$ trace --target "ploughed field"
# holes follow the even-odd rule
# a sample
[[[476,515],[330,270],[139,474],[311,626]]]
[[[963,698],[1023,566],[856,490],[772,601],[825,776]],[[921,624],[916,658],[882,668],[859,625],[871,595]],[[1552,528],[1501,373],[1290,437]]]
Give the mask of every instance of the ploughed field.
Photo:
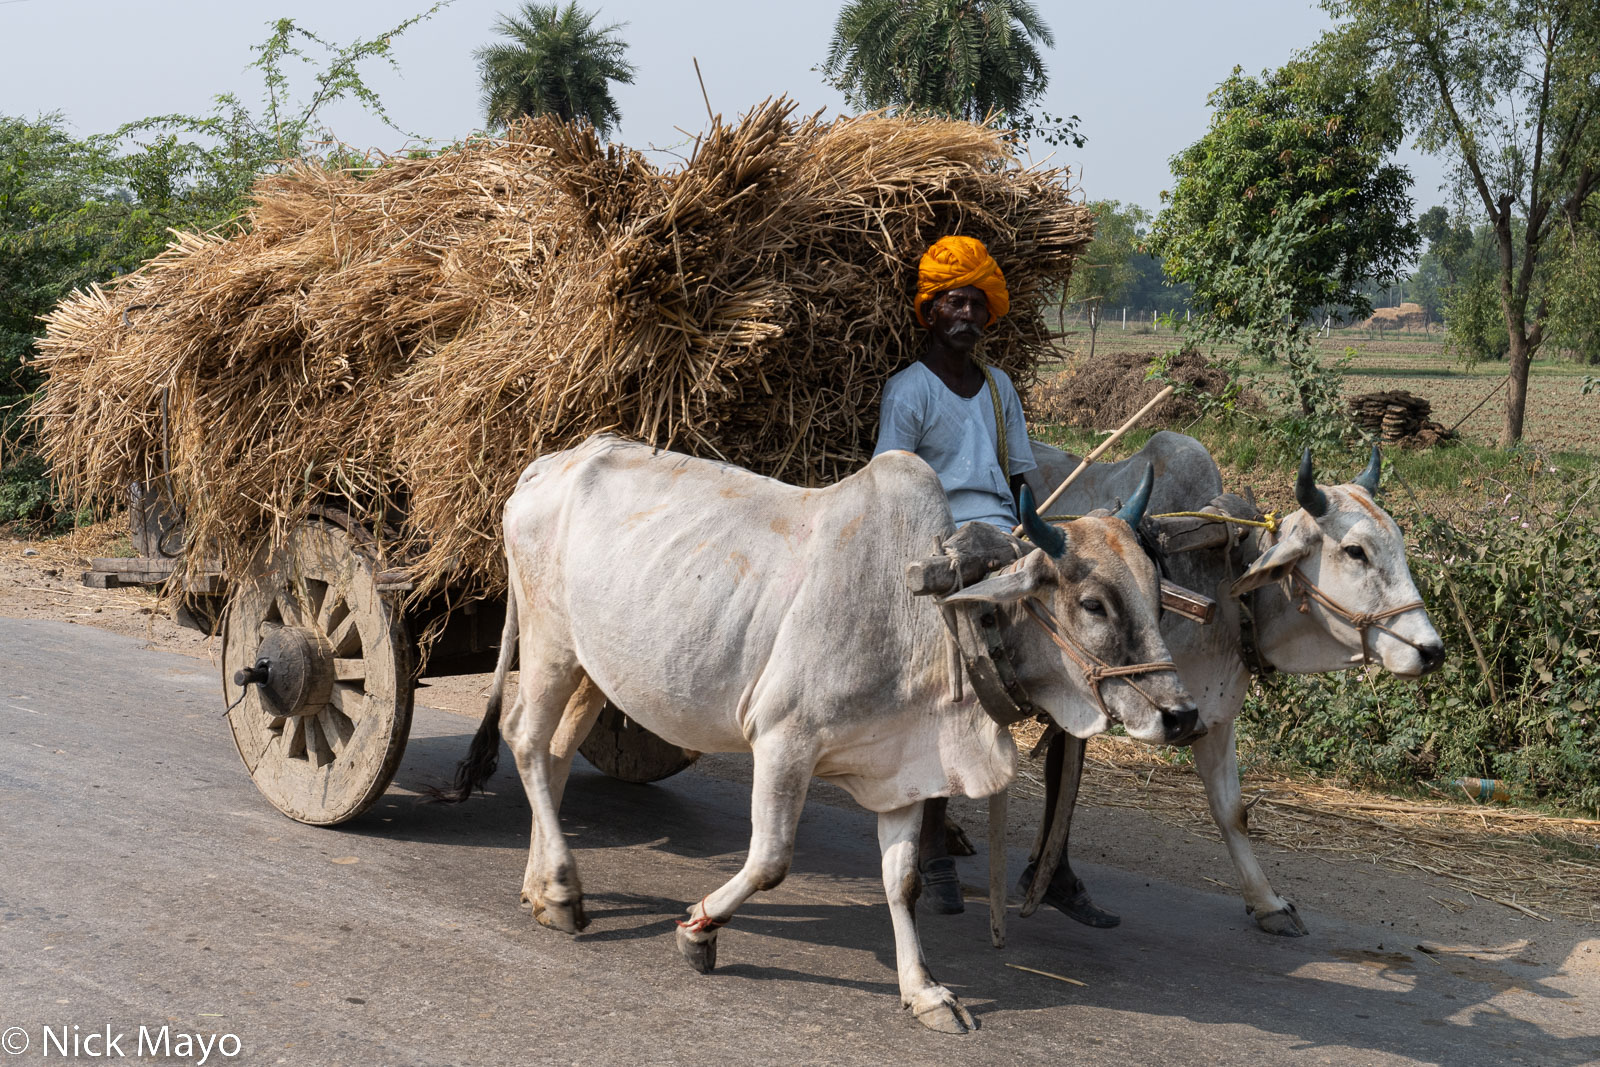
[[[1506,361],[1481,362],[1470,368],[1445,350],[1441,333],[1376,334],[1360,328],[1336,330],[1316,343],[1323,361],[1330,365],[1346,354],[1347,347],[1356,350],[1345,368],[1345,392],[1350,396],[1389,390],[1405,390],[1429,400],[1433,419],[1449,428],[1466,416],[1507,375]],[[1551,358],[1536,359],[1530,374],[1525,436],[1528,444],[1558,452],[1572,451],[1600,455],[1600,394],[1582,395],[1585,374],[1600,374],[1600,369]],[[1176,342],[1173,334],[1165,330],[1151,331],[1148,324],[1123,331],[1113,321],[1099,329],[1095,355],[1125,351],[1153,352],[1166,350]],[[1504,388],[1469,416],[1457,432],[1473,443],[1495,444],[1504,418]],[[1061,344],[1068,354],[1086,354],[1089,346],[1088,329],[1069,325]]]

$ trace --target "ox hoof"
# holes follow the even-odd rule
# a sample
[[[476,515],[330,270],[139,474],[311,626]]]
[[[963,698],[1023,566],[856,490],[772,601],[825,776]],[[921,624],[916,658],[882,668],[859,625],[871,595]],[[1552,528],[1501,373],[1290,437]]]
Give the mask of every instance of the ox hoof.
[[[979,1029],[976,1021],[953,993],[940,986],[932,986],[917,994],[908,1006],[919,1023],[934,1031],[950,1034],[965,1034]]]
[[[679,928],[676,933],[676,943],[679,952],[694,970],[702,974],[711,973],[716,965],[717,939],[714,935],[707,941],[696,941],[685,928]]]
[[[589,924],[583,908],[581,898],[568,903],[557,903],[546,901],[534,904],[534,917],[540,925],[574,936]]]
[[[1309,932],[1292,903],[1285,901],[1283,908],[1255,916],[1258,926],[1267,933],[1288,937],[1306,936]]]

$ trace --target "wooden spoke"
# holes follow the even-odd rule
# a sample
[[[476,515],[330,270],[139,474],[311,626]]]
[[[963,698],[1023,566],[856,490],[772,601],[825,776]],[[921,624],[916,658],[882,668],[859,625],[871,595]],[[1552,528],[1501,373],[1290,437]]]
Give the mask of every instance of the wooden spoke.
[[[316,717],[312,716],[302,716],[306,741],[307,759],[318,768],[325,767],[333,761],[334,755],[332,748],[324,737]]]
[[[399,765],[411,721],[413,648],[398,607],[377,591],[375,567],[344,531],[313,522],[297,529],[279,550],[261,549],[251,567],[257,579],[240,583],[224,617],[222,660],[224,698],[237,704],[228,715],[237,746],[254,783],[271,804],[293,819],[328,826],[357,817],[381,796]],[[277,626],[299,627],[323,665],[333,681],[324,704],[299,707],[298,714],[274,717],[265,709],[258,686],[243,692],[232,681],[233,672],[252,665],[267,633]]]
[[[285,733],[285,741],[284,754],[291,759],[297,758],[304,759],[306,755],[306,745],[305,718],[296,716],[291,719]]]
[[[329,706],[318,712],[317,719],[323,735],[332,748],[335,755],[342,755],[355,730],[354,721],[337,709]]]
[[[279,617],[285,625],[295,626],[302,625],[303,613],[293,585],[282,589],[277,593],[276,602]]]
[[[335,658],[333,661],[334,677],[336,681],[364,681],[366,668],[364,659],[356,658]]]
[[[322,581],[308,580],[307,585],[312,595],[315,608],[312,627],[321,634],[328,634],[332,621],[333,613],[340,607],[341,601],[333,584]]]
[[[359,620],[354,612],[346,611],[342,618],[327,632],[329,641],[336,656],[346,656],[361,651],[359,630],[357,624]]]
[[[330,694],[329,705],[347,718],[358,722],[362,716],[366,695],[360,684],[342,683],[336,682]]]

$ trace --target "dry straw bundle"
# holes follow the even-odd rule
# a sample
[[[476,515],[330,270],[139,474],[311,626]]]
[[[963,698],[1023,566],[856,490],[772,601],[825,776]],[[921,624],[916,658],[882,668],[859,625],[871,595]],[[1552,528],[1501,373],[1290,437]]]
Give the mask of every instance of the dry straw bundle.
[[[235,578],[263,536],[281,537],[313,507],[336,501],[378,531],[389,562],[411,565],[421,595],[444,584],[490,594],[502,586],[497,514],[529,460],[607,430],[806,485],[830,484],[870,455],[882,382],[914,356],[920,341],[909,304],[921,251],[945,232],[984,239],[1008,275],[1013,309],[987,340],[984,355],[1027,385],[1050,343],[1041,308],[1064,285],[1092,230],[1087,209],[1070,201],[1063,171],[1020,168],[992,129],[932,119],[794,119],[790,102],[764,103],[732,126],[717,122],[686,165],[663,173],[634,151],[600,145],[591,131],[542,119],[429,160],[395,161],[357,174],[301,165],[259,183],[245,233],[231,237],[182,235],[169,250],[111,289],[76,293],[52,313],[43,347],[48,386],[36,411],[48,455],[66,491],[82,501],[112,502],[129,482],[170,474],[193,544]]]

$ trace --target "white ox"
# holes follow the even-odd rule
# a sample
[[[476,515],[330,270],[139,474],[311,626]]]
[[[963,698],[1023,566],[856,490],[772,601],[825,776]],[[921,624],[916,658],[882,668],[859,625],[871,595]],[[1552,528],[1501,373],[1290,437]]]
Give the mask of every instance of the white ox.
[[[1259,659],[1268,667],[1299,674],[1344,670],[1373,661],[1400,677],[1416,678],[1439,667],[1445,651],[1422,603],[1407,565],[1403,534],[1392,518],[1372,500],[1380,475],[1376,448],[1370,465],[1355,481],[1339,486],[1316,486],[1307,452],[1295,490],[1302,507],[1284,518],[1276,537],[1254,529],[1230,560],[1223,549],[1174,554],[1167,560],[1170,580],[1218,600],[1216,619],[1206,627],[1169,613],[1161,629],[1186,686],[1195,698],[1207,732],[1192,743],[1196,767],[1206,786],[1210,809],[1240,876],[1247,909],[1264,931],[1294,937],[1307,932],[1292,903],[1274,892],[1250,847],[1237,767],[1234,726],[1251,679],[1241,641],[1240,596],[1252,598]],[[1148,514],[1199,510],[1223,492],[1220,472],[1202,444],[1190,437],[1166,431],[1155,434],[1141,451],[1121,462],[1091,466],[1058,503],[1063,514],[1084,510],[1131,494],[1145,469],[1157,473]],[[1056,484],[1079,463],[1078,456],[1035,442],[1036,485]],[[1375,623],[1361,628],[1329,607],[1330,603],[1363,621]],[[1326,599],[1301,594],[1314,586]]]
[[[502,729],[529,795],[534,826],[522,892],[542,924],[573,934],[586,924],[573,854],[559,828],[558,807],[573,754],[607,696],[651,732],[694,751],[749,751],[754,755],[750,849],[741,872],[693,906],[677,934],[679,951],[701,972],[714,966],[717,929],[752,893],[777,886],[787,873],[798,819],[812,775],[837,783],[878,816],[883,878],[892,918],[902,1001],[924,1025],[957,1034],[976,1026],[967,1010],[925,967],[911,909],[919,888],[915,853],[924,799],[961,793],[982,798],[1003,789],[1015,773],[1015,750],[1009,733],[984,713],[969,689],[960,704],[950,698],[943,622],[936,604],[907,591],[905,567],[953,530],[945,495],[929,466],[909,452],[887,453],[834,487],[806,491],[726,465],[681,456],[602,436],[529,465],[503,513],[509,581],[507,626],[486,716],[457,777],[458,800],[491,774]],[[1125,520],[1140,518],[1132,502],[1118,516],[1084,519],[1060,534],[1036,522],[1058,555],[1039,549],[951,599],[998,613],[1022,681],[1038,707],[1050,709],[1065,729],[1086,736],[1109,726],[1082,670],[1038,626],[1021,624],[1024,603],[1052,611],[1066,640],[1111,665],[1152,664],[1140,678],[1103,680],[1104,705],[1135,736],[1154,742],[1187,737],[1195,728],[1195,710],[1167,661],[1158,623],[1158,577]],[[515,642],[522,663],[517,700],[501,719],[501,695]]]

